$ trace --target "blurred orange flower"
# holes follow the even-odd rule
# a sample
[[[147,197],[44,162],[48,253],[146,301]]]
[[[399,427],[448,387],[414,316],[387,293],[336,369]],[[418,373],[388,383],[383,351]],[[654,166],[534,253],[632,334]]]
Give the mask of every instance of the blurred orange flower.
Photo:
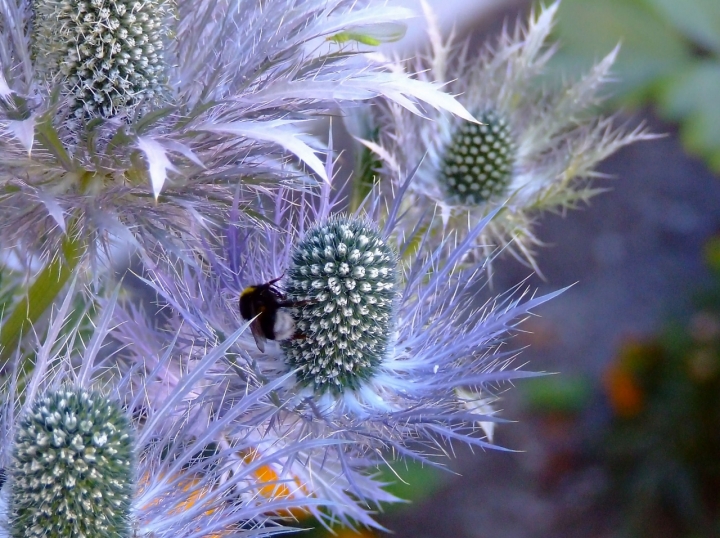
[[[608,368],[603,379],[603,385],[610,404],[615,414],[623,418],[631,418],[639,414],[643,408],[644,404],[644,393],[634,376],[620,365],[614,364]]]

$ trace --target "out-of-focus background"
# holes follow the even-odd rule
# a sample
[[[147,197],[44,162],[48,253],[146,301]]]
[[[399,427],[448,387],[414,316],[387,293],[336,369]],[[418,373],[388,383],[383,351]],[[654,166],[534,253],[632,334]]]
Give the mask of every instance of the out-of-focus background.
[[[600,166],[612,178],[601,183],[611,190],[593,199],[591,205],[565,215],[548,215],[540,221],[539,236],[547,244],[537,260],[545,278],[530,276],[529,284],[542,292],[576,284],[523,325],[529,331],[516,339],[517,348],[529,345],[519,359],[534,369],[558,374],[519,384],[501,401],[502,416],[519,422],[498,426],[494,442],[515,452],[471,452],[459,446],[448,473],[398,465],[396,470],[408,484],[397,483],[396,491],[413,503],[384,513],[380,520],[398,538],[623,538],[707,538],[720,536],[720,0],[562,0],[554,36],[561,46],[549,74],[573,76],[622,42],[608,111],[623,110],[618,121],[646,121],[651,131],[668,136],[626,148]],[[446,31],[454,26],[479,46],[508,23],[526,19],[532,4],[525,0],[429,0]],[[505,290],[530,275],[530,270],[510,259],[498,264],[494,289]],[[420,18],[399,47],[407,55],[424,42],[423,22]],[[419,0],[396,0],[402,4],[419,6]]]

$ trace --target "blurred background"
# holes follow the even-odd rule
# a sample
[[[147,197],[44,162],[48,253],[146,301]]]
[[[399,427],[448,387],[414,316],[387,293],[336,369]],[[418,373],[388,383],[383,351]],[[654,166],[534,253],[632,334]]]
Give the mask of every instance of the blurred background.
[[[562,0],[554,37],[561,44],[549,76],[570,76],[584,70],[621,42],[609,111],[622,110],[620,121],[646,122],[650,130],[666,137],[626,148],[600,166],[612,178],[601,183],[610,190],[576,212],[542,217],[538,235],[547,245],[538,256],[543,279],[511,259],[497,265],[495,290],[507,289],[530,275],[530,285],[542,292],[575,285],[527,321],[515,347],[529,346],[518,359],[534,370],[558,373],[516,386],[501,400],[502,416],[518,422],[496,427],[495,443],[512,451],[471,452],[459,446],[447,473],[398,464],[395,470],[406,483],[387,473],[398,495],[413,503],[385,511],[380,520],[397,538],[558,538],[700,538],[720,536],[720,0]],[[524,0],[429,0],[446,31],[453,26],[478,46],[498,33],[504,24],[526,19],[532,4]],[[405,55],[424,43],[424,22],[420,18],[399,46]],[[399,4],[419,6],[419,0],[396,0]],[[339,529],[341,536],[355,535]]]

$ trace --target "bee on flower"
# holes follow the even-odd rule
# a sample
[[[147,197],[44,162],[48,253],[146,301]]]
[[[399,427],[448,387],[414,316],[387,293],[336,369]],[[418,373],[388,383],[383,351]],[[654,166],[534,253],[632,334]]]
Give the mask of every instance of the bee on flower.
[[[37,323],[77,266],[85,267],[97,285],[128,252],[137,252],[142,263],[152,267],[155,248],[183,250],[190,238],[199,238],[208,228],[224,222],[238,187],[245,195],[240,205],[249,227],[255,225],[253,204],[257,195],[280,185],[298,190],[328,179],[318,153],[324,153],[324,143],[310,133],[314,121],[377,97],[397,101],[413,109],[421,102],[471,118],[469,113],[436,85],[419,82],[372,59],[369,54],[378,44],[401,38],[410,10],[385,6],[383,2],[344,0],[207,0],[22,0],[0,3],[0,262],[12,258],[38,289],[16,304],[0,333],[0,359],[4,359],[32,323]]]
[[[240,325],[255,322],[266,314],[259,307],[252,317],[238,308],[238,297],[255,291],[259,284],[274,286],[273,300],[284,302],[278,308],[293,319],[294,329],[260,344],[250,330],[237,339],[229,356],[239,375],[230,383],[238,393],[250,385],[280,382],[267,402],[266,414],[255,414],[258,439],[274,440],[273,452],[287,443],[310,438],[338,443],[287,456],[283,462],[293,480],[298,480],[306,497],[336,499],[326,510],[330,519],[374,525],[368,506],[391,500],[371,471],[388,454],[429,461],[442,454],[446,443],[456,441],[491,448],[492,423],[502,421],[491,405],[505,381],[536,375],[513,367],[509,338],[522,317],[557,294],[531,298],[518,288],[483,305],[476,303],[476,290],[483,285],[483,262],[465,262],[476,249],[477,238],[494,215],[490,214],[462,239],[452,232],[437,244],[425,228],[406,233],[403,210],[410,177],[387,210],[380,195],[372,195],[357,214],[337,211],[330,185],[322,186],[317,194],[284,191],[263,201],[261,212],[267,224],[262,230],[243,227],[236,209],[221,237],[198,246],[202,261],[193,268],[179,264],[172,253],[150,273],[149,283],[172,311],[165,326],[153,329],[134,323],[132,313],[119,318],[118,336],[138,362],[151,350],[133,351],[135,341],[152,342],[158,350],[173,344],[200,359]],[[181,334],[172,344],[162,335]],[[333,176],[330,160],[327,175]]]
[[[619,49],[612,51],[579,80],[554,86],[546,80],[540,80],[557,46],[546,42],[560,2],[532,13],[526,26],[519,23],[513,31],[504,30],[497,40],[477,52],[467,43],[456,43],[452,36],[444,39],[428,6],[424,6],[429,26],[430,51],[408,65],[418,80],[443,84],[476,117],[477,123],[429,110],[430,121],[419,120],[393,104],[377,107],[380,112],[363,123],[376,126],[377,137],[360,141],[378,157],[386,176],[396,177],[420,164],[416,180],[409,187],[408,207],[420,214],[437,205],[441,211],[436,227],[455,229],[472,228],[500,204],[504,207],[477,238],[478,245],[485,245],[484,255],[499,247],[536,270],[535,249],[541,242],[535,231],[534,221],[544,211],[561,212],[574,207],[602,191],[591,182],[601,175],[595,169],[600,162],[619,149],[631,143],[652,138],[641,126],[630,130],[613,127],[613,118],[599,117],[595,109],[603,100],[602,92]],[[366,138],[371,129],[366,127],[358,138]],[[409,67],[398,63],[398,70]]]
[[[331,501],[318,498],[298,500],[301,487],[288,479],[281,463],[287,452],[298,453],[333,441],[285,442],[281,450],[268,440],[254,437],[255,425],[246,423],[243,416],[260,414],[271,383],[259,392],[237,394],[228,390],[227,379],[236,375],[224,360],[224,353],[247,326],[239,327],[226,343],[207,353],[200,362],[178,361],[169,354],[148,355],[142,364],[113,359],[118,351],[110,335],[118,292],[107,300],[93,328],[85,316],[69,317],[74,299],[74,284],[49,325],[46,338],[25,346],[0,372],[0,537],[76,538],[81,536],[130,538],[256,536],[287,530],[283,523],[290,513],[301,510],[312,513]],[[25,370],[18,369],[25,351],[33,354],[32,368]],[[78,345],[82,333],[90,338]]]

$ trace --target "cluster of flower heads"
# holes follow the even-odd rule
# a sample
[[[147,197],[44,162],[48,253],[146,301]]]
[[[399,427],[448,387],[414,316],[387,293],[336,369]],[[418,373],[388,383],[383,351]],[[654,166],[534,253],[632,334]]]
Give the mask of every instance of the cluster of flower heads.
[[[446,64],[451,50],[433,31],[430,70],[413,77],[369,50],[400,35],[408,10],[352,0],[146,0],[140,3],[121,0],[0,2],[0,249],[17,251],[22,272],[0,278],[0,538],[27,536],[213,537],[273,533],[303,512],[326,524],[377,526],[372,510],[395,500],[374,471],[386,458],[405,457],[435,464],[454,441],[490,448],[497,415],[492,403],[507,382],[536,374],[515,367],[512,336],[521,320],[558,293],[535,298],[519,286],[493,298],[485,287],[490,240],[497,239],[532,262],[533,234],[527,226],[533,211],[570,205],[594,192],[572,179],[592,177],[595,164],[617,148],[647,135],[611,131],[609,122],[584,116],[615,55],[605,58],[589,76],[555,94],[537,93],[529,87],[553,52],[543,47],[557,3],[483,53],[471,70],[467,53],[457,58],[459,79]],[[355,114],[361,102],[382,98],[381,139],[365,143],[385,161],[386,183],[372,190],[357,209],[348,210],[337,187],[332,132],[326,143],[305,133],[307,121],[334,113]],[[134,246],[143,262],[140,279],[153,294],[152,303],[115,281],[105,266],[117,244]],[[57,294],[56,307],[45,316],[40,306],[50,291]],[[39,266],[37,281],[28,287],[28,274]],[[462,94],[463,105],[439,88]]]
[[[534,375],[511,366],[514,355],[510,339],[516,325],[535,308],[554,296],[529,297],[519,288],[484,304],[476,304],[477,291],[483,286],[483,262],[470,262],[477,238],[492,215],[466,235],[450,234],[437,246],[426,228],[406,235],[401,209],[405,202],[402,191],[386,209],[382,197],[373,195],[356,215],[339,212],[328,185],[317,196],[282,191],[261,210],[266,226],[248,229],[235,209],[220,241],[197,245],[200,261],[193,269],[168,252],[168,263],[152,272],[148,282],[172,312],[161,325],[151,328],[132,312],[118,311],[116,336],[124,343],[143,341],[146,345],[127,348],[136,363],[172,344],[197,360],[221,343],[242,322],[237,298],[243,291],[282,277],[275,285],[283,292],[282,302],[295,320],[296,334],[281,341],[266,340],[259,347],[256,334],[246,331],[233,342],[231,361],[239,374],[228,382],[237,393],[281,379],[268,403],[274,412],[255,416],[258,436],[272,437],[280,442],[269,450],[272,455],[284,443],[313,439],[338,443],[304,450],[302,459],[288,453],[282,460],[291,476],[303,483],[306,497],[335,500],[325,511],[331,521],[373,523],[366,508],[388,499],[383,484],[371,479],[371,471],[388,453],[434,463],[453,440],[484,447],[492,446],[487,436],[497,418],[487,403],[507,381]],[[336,477],[318,480],[308,469]],[[412,177],[402,186],[405,192]]]
[[[0,3],[0,233],[4,246],[16,248],[27,257],[47,259],[70,236],[92,258],[115,243],[130,243],[145,250],[158,243],[182,245],[183,238],[198,234],[209,223],[222,222],[237,184],[255,185],[258,191],[277,183],[306,187],[327,179],[317,152],[323,150],[323,143],[308,133],[308,121],[380,96],[414,109],[421,102],[472,118],[458,102],[435,87],[390,70],[367,54],[373,48],[362,43],[397,40],[404,20],[414,15],[408,9],[383,6],[382,2],[342,0],[211,0],[200,2],[193,0],[65,0],[59,1],[23,0]]]
[[[481,51],[471,50],[467,43],[455,43],[452,36],[445,40],[437,27],[432,13],[427,9],[431,49],[408,66],[419,80],[443,84],[484,126],[438,111],[429,113],[431,121],[415,117],[393,104],[378,107],[376,117],[363,123],[377,126],[379,135],[373,140],[371,127],[357,133],[381,161],[383,170],[394,178],[422,163],[410,188],[409,206],[417,208],[419,214],[434,206],[441,207],[442,217],[437,225],[453,228],[475,224],[501,204],[505,207],[478,238],[478,244],[486,244],[485,255],[500,246],[518,259],[535,267],[535,248],[541,243],[534,230],[534,220],[543,211],[559,212],[576,206],[602,191],[590,182],[600,175],[595,169],[600,162],[619,149],[634,142],[652,138],[641,126],[631,130],[613,128],[613,118],[599,117],[594,109],[605,99],[602,92],[619,49],[614,50],[577,81],[555,85],[542,78],[557,46],[546,44],[559,4],[555,3],[531,15],[527,26],[518,23],[512,32],[505,30],[495,43],[490,43]],[[407,65],[398,63],[398,69],[407,69]]]

